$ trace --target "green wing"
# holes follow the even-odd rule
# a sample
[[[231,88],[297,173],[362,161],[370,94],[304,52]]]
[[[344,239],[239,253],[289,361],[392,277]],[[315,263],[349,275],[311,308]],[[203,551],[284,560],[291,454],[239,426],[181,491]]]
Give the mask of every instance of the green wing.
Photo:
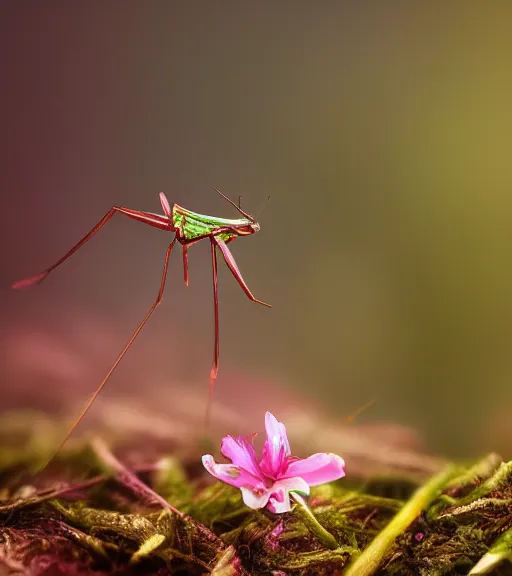
[[[230,228],[243,227],[250,225],[251,221],[247,219],[227,219],[204,215],[193,212],[174,204],[172,210],[173,225],[178,230],[181,237],[188,241],[196,240],[214,233],[225,241],[229,241],[238,235],[229,230]]]

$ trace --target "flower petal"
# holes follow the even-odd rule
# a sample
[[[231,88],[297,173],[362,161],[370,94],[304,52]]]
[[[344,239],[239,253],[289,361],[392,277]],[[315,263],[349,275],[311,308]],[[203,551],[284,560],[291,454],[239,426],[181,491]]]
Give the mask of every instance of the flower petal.
[[[290,500],[289,495],[280,492],[273,496],[269,498],[267,508],[273,513],[277,514],[289,512],[291,509],[291,504]]]
[[[244,469],[256,477],[263,479],[258,465],[254,448],[252,444],[244,437],[234,437],[229,435],[224,437],[221,444],[221,451],[224,456],[232,461],[232,463]]]
[[[335,454],[327,453],[317,453],[305,459],[290,460],[287,469],[283,477],[288,478],[299,477],[303,479],[311,486],[317,485],[336,480],[345,476],[345,463],[343,459]]]
[[[252,475],[241,467],[233,464],[219,464],[215,462],[212,455],[204,455],[202,458],[202,462],[207,471],[219,480],[238,488],[246,487],[257,490],[267,490],[261,479]]]
[[[284,424],[278,421],[271,413],[267,411],[265,417],[265,424],[267,439],[264,443],[260,464],[260,468],[264,474],[276,480],[285,471],[286,463],[286,458],[290,456],[291,452]]]
[[[270,498],[268,504],[268,508],[271,512],[278,513],[282,513],[290,511],[291,507],[289,492],[295,491],[307,496],[310,492],[308,483],[303,479],[299,477],[289,478],[277,481],[270,490]]]
[[[250,488],[245,487],[241,487],[242,496],[244,503],[248,506],[253,509],[257,509],[262,508],[266,505],[268,501],[270,496],[270,492],[268,490],[264,489],[254,491]]]

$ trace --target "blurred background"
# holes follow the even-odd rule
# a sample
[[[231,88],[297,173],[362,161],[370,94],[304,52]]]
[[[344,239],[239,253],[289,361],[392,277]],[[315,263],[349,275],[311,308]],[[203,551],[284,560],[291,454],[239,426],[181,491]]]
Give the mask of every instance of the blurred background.
[[[512,456],[512,226],[512,46],[510,2],[388,2],[224,1],[4,0],[0,3],[1,133],[0,141],[2,374],[0,407],[31,405],[35,393],[15,377],[21,367],[38,373],[38,389],[50,393],[56,373],[71,384],[76,371],[87,372],[92,392],[157,294],[165,250],[172,236],[117,215],[87,246],[35,289],[10,292],[9,283],[44,269],[70,248],[113,204],[160,213],[158,193],[193,211],[236,219],[238,213],[210,189],[215,184],[253,214],[272,196],[260,218],[261,232],[230,244],[243,276],[256,296],[273,304],[271,311],[250,302],[219,260],[221,344],[218,390],[229,373],[252,379],[243,391],[249,409],[252,397],[270,396],[277,385],[302,395],[342,419],[374,397],[377,402],[360,418],[396,422],[419,430],[431,450],[450,456],[476,456],[491,448]],[[151,394],[152,379],[202,383],[205,395],[213,348],[213,311],[209,246],[204,241],[190,249],[190,287],[183,287],[181,257],[174,253],[165,299],[111,381],[107,395],[131,382],[142,398]],[[260,390],[258,381],[276,383]],[[63,356],[67,346],[77,351]]]

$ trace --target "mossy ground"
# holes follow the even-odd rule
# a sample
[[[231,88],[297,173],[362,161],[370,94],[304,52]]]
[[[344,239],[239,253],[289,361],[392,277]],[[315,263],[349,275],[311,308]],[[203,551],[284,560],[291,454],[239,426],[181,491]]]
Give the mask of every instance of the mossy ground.
[[[493,454],[470,467],[454,466],[433,480],[417,483],[401,477],[369,478],[364,484],[351,482],[349,462],[347,479],[314,488],[307,502],[317,521],[335,540],[335,547],[323,540],[298,504],[286,515],[248,509],[242,502],[239,491],[214,480],[204,471],[197,457],[176,452],[155,454],[154,450],[141,457],[140,447],[133,454],[130,446],[105,448],[112,457],[104,457],[91,441],[76,439],[41,474],[31,475],[47,454],[40,437],[35,439],[21,414],[15,427],[24,434],[5,434],[0,449],[0,574],[60,575],[99,574],[203,575],[226,576],[238,574],[285,576],[356,574],[467,575],[493,546],[495,561],[485,573],[510,574],[511,543],[512,517],[512,463],[503,463]],[[172,504],[183,516],[170,512],[151,499],[151,489]],[[111,462],[118,461],[135,475],[125,474]],[[384,544],[374,546],[377,535]],[[141,480],[142,489],[132,479]]]

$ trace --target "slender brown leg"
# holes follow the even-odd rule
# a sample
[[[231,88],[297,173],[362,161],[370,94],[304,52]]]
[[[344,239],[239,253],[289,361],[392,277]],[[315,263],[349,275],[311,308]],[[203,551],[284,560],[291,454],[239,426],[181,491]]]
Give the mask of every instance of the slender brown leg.
[[[182,247],[183,251],[183,258],[184,278],[185,283],[188,287],[189,282],[188,267],[188,247],[185,243]]]
[[[219,347],[219,323],[218,300],[218,276],[216,250],[216,246],[212,238],[211,240],[211,250],[212,264],[213,282],[214,304],[214,328],[215,332],[214,349],[214,357],[210,373],[209,390],[208,401],[206,415],[206,425],[208,428],[210,420],[215,381],[217,377],[218,371]]]
[[[242,277],[237,265],[231,252],[225,242],[220,237],[214,237],[213,242],[219,247],[228,267],[249,299],[255,302],[270,308],[273,306],[260,300],[255,297],[250,290]]]
[[[83,410],[61,443],[44,464],[42,469],[44,469],[48,464],[60,450],[67,441],[75,429],[84,417],[106,384],[128,350],[152,314],[162,300],[167,276],[169,260],[176,240],[176,237],[168,247],[166,252],[161,281],[160,288],[156,300],[150,308],[145,317],[136,329],[109,371],[101,383],[95,391]]]
[[[118,212],[131,218],[160,229],[170,231],[174,230],[170,220],[165,216],[143,212],[122,207],[113,206],[105,215],[90,231],[61,258],[55,263],[41,273],[14,283],[11,288],[20,289],[42,282],[48,275],[51,272],[66,260],[80,248],[90,239]]]

